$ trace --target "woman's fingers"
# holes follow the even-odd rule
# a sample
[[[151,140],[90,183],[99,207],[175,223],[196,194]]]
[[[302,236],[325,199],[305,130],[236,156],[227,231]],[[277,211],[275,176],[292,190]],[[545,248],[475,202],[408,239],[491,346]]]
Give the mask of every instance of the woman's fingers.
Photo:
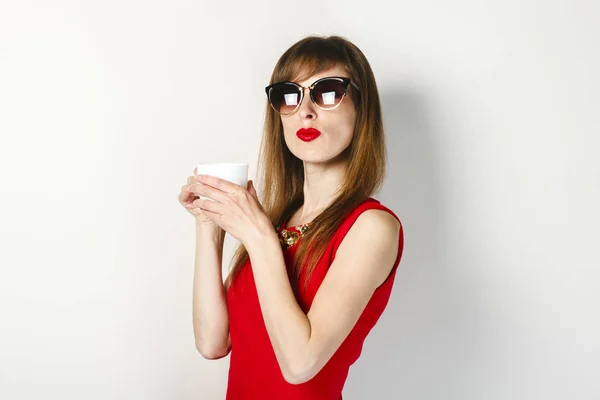
[[[232,199],[225,193],[208,185],[200,183],[195,183],[191,184],[189,190],[197,195],[202,195],[210,198],[224,204],[228,203]]]
[[[194,181],[194,177],[190,176],[187,180],[187,184],[182,186],[180,196],[179,194],[180,202],[187,208],[193,208],[192,203],[197,197],[198,196],[194,193],[187,190]]]

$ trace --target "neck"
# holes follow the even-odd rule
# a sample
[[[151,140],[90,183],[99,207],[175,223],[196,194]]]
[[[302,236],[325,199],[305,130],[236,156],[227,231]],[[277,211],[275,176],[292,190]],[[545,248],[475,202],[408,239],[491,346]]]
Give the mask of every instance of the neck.
[[[341,188],[344,180],[346,166],[346,162],[340,162],[328,164],[319,164],[304,162],[304,184],[303,188],[304,202],[302,206],[296,212],[293,219],[299,223],[305,223],[310,221],[330,205],[338,195],[337,191]]]

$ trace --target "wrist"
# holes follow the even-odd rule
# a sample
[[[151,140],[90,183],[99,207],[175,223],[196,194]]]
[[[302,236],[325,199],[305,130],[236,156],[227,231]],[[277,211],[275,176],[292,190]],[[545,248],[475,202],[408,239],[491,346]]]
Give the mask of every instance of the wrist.
[[[244,243],[244,244],[250,256],[257,251],[260,251],[271,248],[276,248],[280,249],[281,247],[277,233],[274,231],[270,232],[266,232],[260,233],[254,236],[248,243]]]
[[[215,239],[219,239],[223,237],[225,232],[219,226],[215,224],[210,221],[209,222],[196,220],[196,230],[197,234],[204,236],[211,237]]]

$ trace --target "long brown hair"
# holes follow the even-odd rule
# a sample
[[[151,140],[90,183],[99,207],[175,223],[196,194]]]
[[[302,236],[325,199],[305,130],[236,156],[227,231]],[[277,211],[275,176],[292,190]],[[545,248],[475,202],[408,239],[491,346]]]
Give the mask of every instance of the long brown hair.
[[[386,172],[386,152],[379,95],[372,70],[365,56],[359,48],[347,39],[338,35],[325,37],[312,35],[304,38],[291,46],[279,59],[271,75],[270,84],[295,79],[299,81],[336,66],[342,66],[358,86],[360,93],[351,86],[347,89],[352,91],[351,96],[356,112],[356,120],[353,139],[343,155],[347,158],[347,167],[343,183],[334,201],[311,222],[311,226],[298,243],[293,266],[289,275],[292,287],[296,296],[302,267],[306,265],[306,285],[319,259],[345,216],[379,189]],[[257,175],[259,183],[264,184],[264,189],[259,197],[262,206],[275,227],[291,217],[304,202],[303,189],[304,177],[303,162],[292,154],[285,144],[281,117],[267,103],[264,129],[259,158]],[[233,257],[233,266],[225,283],[227,289],[249,257],[246,248],[241,243]]]

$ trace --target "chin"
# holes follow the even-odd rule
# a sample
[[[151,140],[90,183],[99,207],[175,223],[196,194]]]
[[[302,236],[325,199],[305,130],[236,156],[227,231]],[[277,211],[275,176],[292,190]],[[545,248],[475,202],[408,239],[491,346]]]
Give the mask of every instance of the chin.
[[[291,153],[297,158],[304,162],[317,163],[328,163],[338,161],[347,156],[346,151],[349,147],[350,143],[348,143],[342,147],[334,148],[333,149],[325,143],[318,143],[320,138],[316,139],[316,142],[298,143],[301,140],[295,137],[292,140],[291,145],[286,140],[286,144]]]
[[[306,163],[322,164],[326,164],[338,161],[341,159],[342,152],[337,153],[323,154],[313,152],[307,153],[309,152],[292,152],[297,158]]]

